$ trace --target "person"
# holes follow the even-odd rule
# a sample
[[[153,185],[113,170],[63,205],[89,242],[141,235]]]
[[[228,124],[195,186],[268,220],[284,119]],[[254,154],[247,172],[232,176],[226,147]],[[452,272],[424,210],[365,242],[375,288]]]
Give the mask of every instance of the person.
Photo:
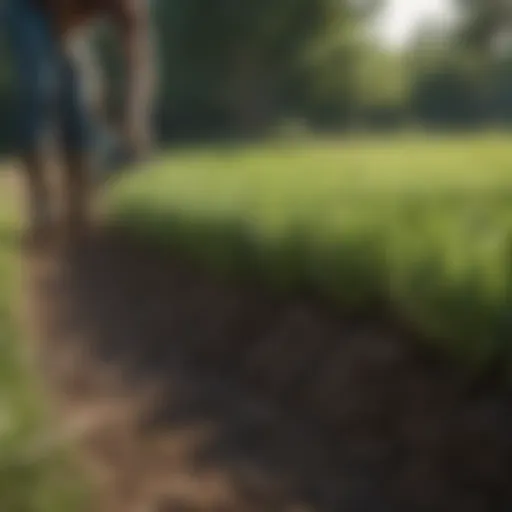
[[[123,147],[135,158],[141,158],[149,152],[151,145],[151,113],[154,76],[148,1],[142,0],[7,0],[4,13],[17,82],[19,113],[18,148],[27,183],[28,222],[30,238],[44,239],[53,225],[54,214],[47,177],[44,145],[46,130],[55,117],[61,152],[64,177],[64,224],[68,234],[80,234],[87,227],[91,193],[92,165],[95,150],[99,148],[102,137],[94,121],[92,104],[86,90],[87,69],[81,68],[76,49],[83,28],[102,17],[108,17],[119,33],[126,66],[126,99],[120,137]]]

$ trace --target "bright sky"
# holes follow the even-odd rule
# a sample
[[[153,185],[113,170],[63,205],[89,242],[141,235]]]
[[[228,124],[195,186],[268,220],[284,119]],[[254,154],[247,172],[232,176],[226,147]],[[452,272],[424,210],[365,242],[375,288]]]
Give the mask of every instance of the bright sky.
[[[377,24],[377,32],[379,39],[392,48],[399,48],[405,46],[411,39],[414,34],[419,23],[425,19],[433,19],[448,23],[452,22],[455,18],[455,14],[451,0],[386,0],[387,4],[385,9]]]

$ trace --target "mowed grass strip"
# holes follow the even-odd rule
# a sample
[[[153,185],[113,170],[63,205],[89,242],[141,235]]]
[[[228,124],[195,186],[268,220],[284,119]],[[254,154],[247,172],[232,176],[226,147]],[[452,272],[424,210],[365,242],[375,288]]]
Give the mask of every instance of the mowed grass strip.
[[[14,199],[16,195],[12,189],[14,179],[0,175],[0,266],[0,510],[7,512],[78,512],[87,509],[87,487],[73,464],[65,447],[60,446],[50,423],[37,380],[26,363],[25,345],[16,310],[19,302],[20,284],[19,224],[17,219]]]
[[[497,135],[467,137],[437,138],[408,137],[385,140],[348,140],[275,143],[257,147],[213,147],[204,149],[171,151],[149,167],[122,180],[109,192],[110,221],[154,242],[177,249],[215,271],[229,276],[257,278],[279,290],[312,289],[338,304],[341,312],[371,308],[376,304],[385,304],[389,311],[417,329],[425,341],[478,370],[499,359],[512,371],[512,139]]]

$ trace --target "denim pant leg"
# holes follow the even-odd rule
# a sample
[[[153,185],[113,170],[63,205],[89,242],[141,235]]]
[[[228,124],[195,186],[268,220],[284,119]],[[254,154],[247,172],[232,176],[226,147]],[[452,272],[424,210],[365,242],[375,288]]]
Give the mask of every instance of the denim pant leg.
[[[82,73],[87,73],[74,58],[61,49],[54,38],[49,21],[40,10],[34,7],[32,0],[7,0],[6,4],[2,5],[2,21],[6,23],[8,41],[12,51],[13,62],[17,80],[15,91],[18,108],[17,130],[18,134],[19,150],[23,152],[34,150],[39,146],[46,130],[53,121],[57,121],[62,143],[69,152],[84,152],[90,149],[94,151],[99,167],[110,167],[117,158],[118,146],[116,139],[98,123],[95,123],[87,101],[87,93]]]
[[[55,47],[48,22],[42,14],[35,8],[29,0],[9,0],[4,12],[6,27],[7,39],[11,50],[14,69],[17,81],[14,88],[18,109],[17,130],[19,150],[23,152],[35,150],[40,145],[41,139],[51,120],[52,112],[55,105],[55,96],[58,74],[55,58]]]

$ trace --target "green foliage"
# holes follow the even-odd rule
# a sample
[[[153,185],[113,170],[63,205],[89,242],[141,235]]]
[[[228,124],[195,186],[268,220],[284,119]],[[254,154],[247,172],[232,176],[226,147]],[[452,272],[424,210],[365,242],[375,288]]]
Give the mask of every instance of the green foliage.
[[[9,54],[4,40],[0,35],[0,119],[7,120],[0,125],[0,152],[6,151],[12,146],[13,140],[13,132],[11,120],[14,118],[13,97],[13,81],[12,72],[10,64]]]
[[[193,131],[212,131],[213,128],[240,131],[265,128],[284,112],[290,110],[304,112],[349,103],[352,90],[345,85],[351,82],[356,46],[353,32],[360,31],[362,22],[372,11],[378,0],[362,3],[345,0],[263,0],[258,2],[225,0],[211,3],[204,0],[176,0],[156,3],[154,15],[161,68],[161,98],[158,116],[165,132],[187,134]],[[111,41],[104,45],[108,49],[110,69],[118,69]],[[114,90],[120,73],[116,71],[109,74]],[[338,117],[345,114],[342,108],[338,113]]]
[[[64,448],[59,446],[47,427],[46,412],[43,407],[38,384],[24,365],[25,357],[20,333],[15,321],[13,305],[18,305],[19,278],[18,265],[17,227],[14,219],[12,202],[7,197],[4,183],[0,216],[0,427],[0,509],[11,512],[77,512],[88,510],[84,482],[80,479]]]
[[[510,314],[512,282],[510,267],[512,251],[512,182],[510,176],[510,141],[505,137],[423,140],[411,138],[379,142],[312,142],[299,147],[287,144],[253,149],[214,149],[172,155],[156,163],[154,168],[122,181],[111,193],[111,220],[141,236],[171,247],[225,275],[262,280],[279,290],[313,289],[341,305],[342,311],[359,310],[385,303],[393,313],[415,327],[433,346],[479,371],[498,358],[512,362],[511,344],[512,326]]]
[[[512,13],[510,3],[506,0],[495,0],[491,1],[483,0],[455,0],[461,12],[461,22],[457,28],[457,34],[461,41],[472,50],[482,53],[488,53],[491,51],[492,41],[495,35],[504,29],[508,28]]]
[[[423,125],[436,128],[478,128],[484,123],[512,123],[512,101],[509,56],[499,59],[492,50],[494,37],[505,27],[512,14],[505,0],[457,0],[461,19],[452,27],[426,20],[420,28],[415,43],[403,53],[384,50],[366,37],[368,28],[384,0],[221,0],[214,2],[203,0],[154,1],[154,20],[161,79],[160,95],[155,114],[157,127],[164,140],[180,138],[246,134],[255,135],[280,125],[286,118],[300,119],[311,129],[363,128],[368,130]],[[98,46],[108,79],[110,109],[117,118],[122,107],[125,76],[114,32],[102,32]],[[5,121],[0,129],[0,152],[12,146],[14,133],[12,129],[16,103],[12,99],[16,90],[5,45],[0,40],[0,114]]]

